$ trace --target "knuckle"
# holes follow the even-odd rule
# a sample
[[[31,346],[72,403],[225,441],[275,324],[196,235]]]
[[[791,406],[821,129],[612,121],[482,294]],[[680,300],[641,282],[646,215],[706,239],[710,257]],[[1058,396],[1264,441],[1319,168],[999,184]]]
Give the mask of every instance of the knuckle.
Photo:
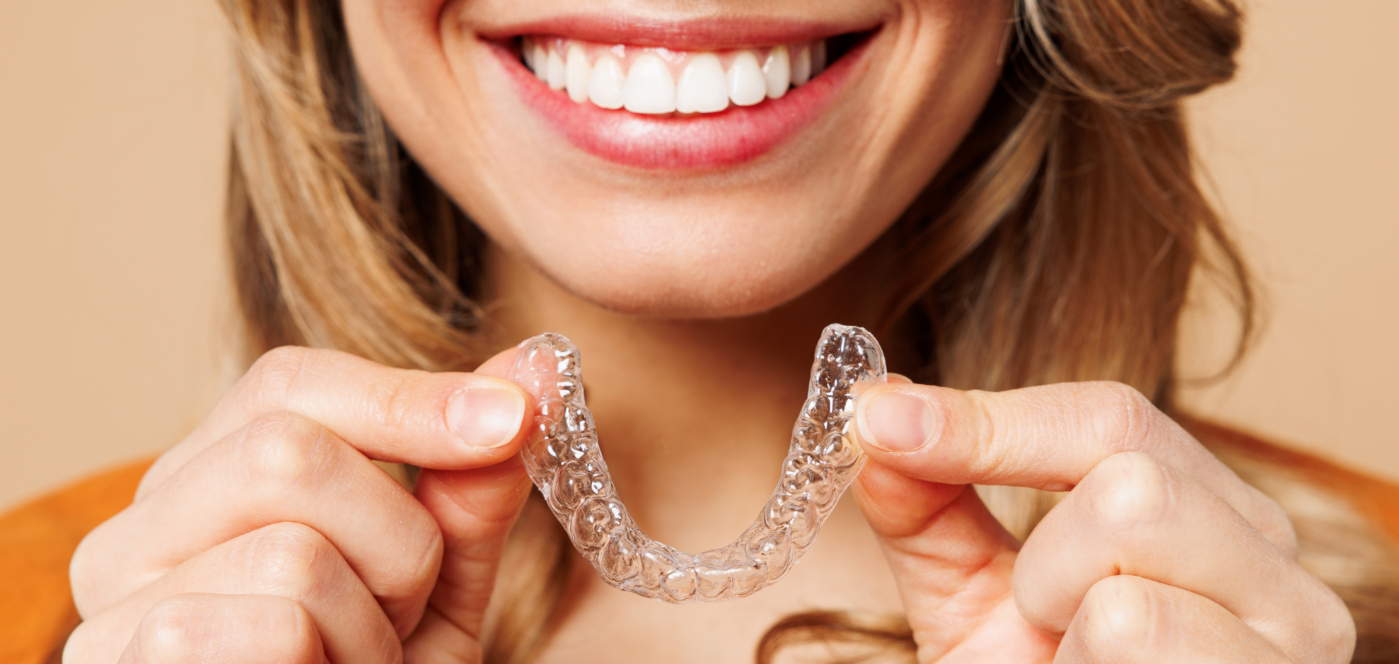
[[[243,624],[243,628],[255,630],[259,642],[257,648],[261,654],[273,655],[267,659],[288,664],[318,664],[325,661],[321,654],[320,635],[308,610],[296,601],[278,596],[262,596],[257,598],[257,614]]]
[[[146,614],[138,627],[135,640],[139,647],[140,661],[155,663],[187,661],[189,654],[200,650],[200,630],[195,626],[192,614],[197,609],[189,598],[177,595],[163,600],[154,605]]]
[[[292,599],[300,599],[310,596],[325,579],[328,569],[338,552],[326,538],[310,527],[296,523],[278,523],[260,529],[251,542],[248,553],[250,581],[254,587],[266,594],[273,594]]]
[[[320,664],[326,661],[322,654],[321,637],[308,610],[300,604],[291,600],[284,600],[279,603],[286,621],[281,626],[279,654],[278,661],[288,664]]]
[[[1087,495],[1095,517],[1102,528],[1109,533],[1125,531],[1159,522],[1168,514],[1175,500],[1174,478],[1163,466],[1147,455],[1135,452],[1124,452],[1109,456],[1090,472],[1080,487]]]
[[[286,404],[298,378],[314,350],[309,348],[294,346],[282,346],[268,351],[258,358],[249,369],[244,378],[250,397],[261,403]]]
[[[1092,384],[1092,400],[1095,406],[1093,410],[1094,428],[1111,448],[1118,451],[1148,450],[1151,431],[1158,412],[1151,400],[1132,386],[1117,382],[1104,381]]]
[[[424,510],[420,508],[408,519],[420,523],[412,527],[410,531],[423,534],[414,538],[416,542],[421,542],[421,547],[416,554],[403,556],[394,569],[386,571],[382,580],[380,592],[386,596],[395,598],[413,596],[426,587],[430,587],[436,580],[445,548],[444,538],[435,520]]]
[[[114,523],[121,515],[95,527],[79,543],[69,561],[68,571],[70,588],[79,617],[87,619],[120,601],[129,589],[142,587],[161,574],[160,570],[147,566],[141,558],[132,559],[129,544],[130,533],[123,534],[123,528]]]
[[[1286,511],[1274,500],[1253,486],[1245,484],[1247,491],[1254,497],[1252,513],[1246,516],[1254,526],[1265,538],[1276,546],[1290,559],[1297,559],[1299,545],[1298,536],[1291,520]]]
[[[187,594],[166,598],[152,607],[142,619],[128,649],[134,660],[147,664],[205,661],[211,652],[221,653],[220,661],[237,660],[275,661],[296,664],[322,661],[319,635],[308,612],[295,601],[275,596],[234,596]]]
[[[400,429],[412,421],[422,409],[422,399],[418,398],[421,387],[426,379],[432,375],[423,370],[403,370],[395,373],[395,377],[380,388],[380,392],[371,402],[371,406],[377,410],[376,417],[372,419],[381,423],[385,430],[392,431]]]
[[[977,390],[967,392],[963,395],[970,415],[967,423],[975,432],[976,449],[985,451],[976,458],[976,472],[983,475],[998,476],[1003,473],[1012,462],[1008,454],[1002,453],[996,449],[1000,442],[996,428],[996,419],[987,400],[989,393]]]
[[[284,492],[313,483],[326,474],[329,467],[333,465],[333,442],[325,428],[308,418],[288,412],[278,412],[260,416],[250,423],[241,439],[240,457],[244,468],[249,475],[250,485],[274,492]]]
[[[99,650],[102,646],[102,640],[94,621],[90,619],[85,619],[77,625],[62,646],[61,661],[65,663],[101,661],[103,657]]]
[[[1313,632],[1320,661],[1338,663],[1351,661],[1357,643],[1358,631],[1354,618],[1346,604],[1334,591],[1318,580],[1315,584],[1319,591],[1319,601],[1320,609],[1313,614],[1317,623]]]
[[[98,593],[98,581],[101,577],[94,562],[97,558],[91,552],[94,546],[94,539],[101,529],[101,525],[82,539],[74,552],[69,564],[69,577],[75,604],[80,617],[85,618],[91,616],[93,600]]]
[[[1083,643],[1095,661],[1113,662],[1133,659],[1133,653],[1139,653],[1153,644],[1158,631],[1159,607],[1154,595],[1141,579],[1127,576],[1112,576],[1100,580],[1089,589],[1080,610],[1083,615]]]

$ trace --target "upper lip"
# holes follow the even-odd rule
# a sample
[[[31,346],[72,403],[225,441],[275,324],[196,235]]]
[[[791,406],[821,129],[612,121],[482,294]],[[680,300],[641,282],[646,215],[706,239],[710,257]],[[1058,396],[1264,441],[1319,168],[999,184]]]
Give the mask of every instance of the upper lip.
[[[869,30],[879,25],[880,21],[838,24],[802,19],[737,17],[723,16],[674,20],[594,14],[575,14],[531,21],[481,30],[479,34],[485,39],[504,40],[525,35],[552,35],[599,43],[623,44],[644,47],[661,47],[673,50],[698,51],[730,49],[801,42],[827,38],[842,34]]]

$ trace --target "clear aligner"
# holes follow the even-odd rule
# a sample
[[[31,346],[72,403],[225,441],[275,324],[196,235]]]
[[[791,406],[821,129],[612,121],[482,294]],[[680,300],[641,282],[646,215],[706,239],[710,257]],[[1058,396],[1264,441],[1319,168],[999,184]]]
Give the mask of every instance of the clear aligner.
[[[730,545],[696,554],[684,553],[644,535],[617,496],[598,444],[593,419],[585,403],[578,351],[565,336],[545,333],[526,342],[512,370],[511,378],[536,398],[533,424],[522,454],[526,470],[577,549],[609,584],[632,593],[676,603],[721,600],[746,596],[779,580],[813,541],[820,527],[866,461],[853,429],[856,395],[868,386],[885,382],[886,365],[879,343],[868,331],[858,327],[831,325],[826,328],[817,347],[806,400],[795,425],[777,487],[754,523]]]

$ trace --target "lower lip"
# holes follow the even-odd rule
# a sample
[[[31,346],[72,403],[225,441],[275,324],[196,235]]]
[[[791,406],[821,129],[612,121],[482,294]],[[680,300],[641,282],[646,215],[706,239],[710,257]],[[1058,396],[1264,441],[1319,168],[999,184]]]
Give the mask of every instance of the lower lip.
[[[611,162],[637,168],[671,170],[714,170],[750,161],[770,151],[805,128],[825,110],[845,83],[850,79],[868,44],[868,39],[844,55],[821,74],[804,85],[792,89],[780,99],[769,99],[750,107],[731,107],[723,112],[685,117],[640,115],[623,110],[611,110],[572,101],[565,92],[551,89],[520,62],[518,56],[500,42],[488,41],[503,64],[506,73],[526,103],[578,149]]]

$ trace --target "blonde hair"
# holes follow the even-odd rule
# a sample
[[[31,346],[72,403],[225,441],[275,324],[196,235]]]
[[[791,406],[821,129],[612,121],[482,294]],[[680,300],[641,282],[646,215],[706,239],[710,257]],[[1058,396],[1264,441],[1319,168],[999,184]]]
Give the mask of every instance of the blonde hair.
[[[892,252],[881,336],[897,336],[918,351],[923,366],[899,368],[925,383],[995,390],[1062,381],[1107,379],[1131,384],[1171,412],[1177,327],[1194,274],[1211,275],[1236,302],[1243,326],[1240,355],[1252,333],[1254,300],[1246,269],[1221,222],[1199,189],[1179,100],[1232,77],[1242,18],[1231,0],[1020,0],[1001,83],[960,148],[875,250]],[[437,371],[470,369],[489,355],[487,319],[475,299],[480,251],[487,240],[397,143],[354,70],[338,3],[333,0],[221,0],[237,42],[237,88],[226,217],[249,359],[277,345],[296,344],[342,349],[385,364]],[[1288,507],[1302,539],[1303,563],[1343,594],[1361,627],[1356,661],[1378,661],[1399,651],[1399,589],[1393,548],[1349,508],[1276,463],[1234,455],[1229,463]],[[557,525],[534,504],[509,541],[498,597],[482,638],[487,662],[523,662],[544,642],[573,560]],[[795,615],[773,627],[759,646],[758,659],[769,662],[788,645],[815,640],[869,646],[853,655],[912,659],[911,638],[902,618],[858,616],[829,611]],[[1054,502],[1048,493],[985,487],[982,494],[1012,532],[1023,537]]]

